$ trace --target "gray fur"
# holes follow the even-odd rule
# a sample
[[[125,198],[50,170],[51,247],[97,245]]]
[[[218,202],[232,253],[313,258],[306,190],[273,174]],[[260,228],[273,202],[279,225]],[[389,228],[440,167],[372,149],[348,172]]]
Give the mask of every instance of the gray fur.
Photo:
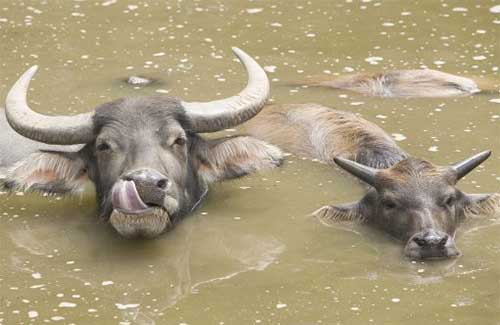
[[[180,101],[172,97],[154,96],[120,99],[97,107],[93,118],[94,140],[82,146],[55,146],[36,142],[23,137],[14,132],[6,121],[4,113],[0,114],[0,124],[2,134],[0,138],[1,172],[3,187],[15,190],[30,190],[61,193],[78,191],[86,181],[92,181],[95,185],[100,216],[106,220],[112,219],[112,226],[123,235],[153,237],[164,231],[194,208],[205,195],[209,183],[275,167],[281,164],[283,155],[279,148],[250,137],[221,138],[214,140],[205,140],[195,133]],[[169,181],[169,189],[160,195],[151,189],[137,188],[144,202],[155,202],[157,208],[149,215],[133,216],[114,211],[110,194],[114,184],[130,172],[139,169],[152,170],[165,176]]]

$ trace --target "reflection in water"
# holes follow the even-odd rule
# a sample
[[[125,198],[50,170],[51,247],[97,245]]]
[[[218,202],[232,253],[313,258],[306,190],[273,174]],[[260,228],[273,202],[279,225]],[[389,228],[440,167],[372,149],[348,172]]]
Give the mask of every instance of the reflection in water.
[[[37,274],[43,279],[50,273],[58,274],[70,281],[78,281],[80,285],[87,286],[95,293],[112,301],[121,315],[123,321],[133,321],[142,324],[154,324],[153,317],[164,312],[190,294],[199,292],[206,285],[230,279],[242,273],[250,271],[262,271],[275,261],[285,248],[281,242],[271,236],[261,236],[257,234],[233,233],[227,234],[225,229],[214,227],[198,218],[189,219],[167,238],[156,241],[128,241],[102,230],[102,224],[87,224],[95,234],[91,236],[84,234],[70,238],[63,236],[54,236],[57,230],[62,231],[66,227],[63,222],[56,224],[38,225],[34,228],[12,229],[9,234],[12,245],[18,248],[10,256],[12,268],[30,275]],[[54,260],[49,269],[45,271],[31,267],[25,267],[24,262],[33,255]],[[68,265],[78,265],[75,261],[60,261],[61,255],[70,256],[79,251],[80,255],[73,258],[86,265],[76,272],[68,272]],[[144,296],[152,295],[150,290],[155,290],[154,301],[156,312],[152,312],[144,306]],[[106,290],[108,285],[128,293],[118,299]],[[218,267],[211,269],[212,261],[219,261]],[[155,288],[158,284],[167,285],[163,288]],[[133,293],[128,294],[129,289],[133,289]]]

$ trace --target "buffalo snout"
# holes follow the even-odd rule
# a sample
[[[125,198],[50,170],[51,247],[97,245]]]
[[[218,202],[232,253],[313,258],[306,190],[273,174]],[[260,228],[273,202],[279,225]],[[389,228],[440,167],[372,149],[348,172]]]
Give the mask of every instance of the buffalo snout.
[[[460,253],[456,247],[453,237],[443,231],[432,229],[426,229],[413,235],[409,240],[405,248],[405,255],[413,259],[432,259],[449,258],[458,256]]]
[[[122,175],[121,179],[125,181],[132,181],[134,184],[140,197],[147,205],[162,206],[167,192],[171,185],[171,182],[168,177],[153,169],[138,169]]]
[[[123,236],[128,237],[145,237],[150,238],[158,235],[170,227],[172,223],[171,215],[178,209],[178,201],[174,193],[172,183],[167,176],[153,169],[136,169],[121,176],[113,186],[111,196],[113,211],[110,217],[110,222],[115,229]]]
[[[171,186],[171,182],[168,177],[157,171],[152,169],[137,169],[123,175],[115,184],[112,191],[112,202],[114,208],[130,214],[139,214],[143,213],[152,207],[160,207],[164,206],[165,199]]]

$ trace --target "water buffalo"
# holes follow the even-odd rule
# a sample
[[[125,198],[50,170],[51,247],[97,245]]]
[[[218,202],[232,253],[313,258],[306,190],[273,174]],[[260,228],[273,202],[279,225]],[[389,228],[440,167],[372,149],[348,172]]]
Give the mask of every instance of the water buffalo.
[[[99,213],[104,219],[109,221],[119,234],[128,237],[154,237],[163,232],[183,216],[193,210],[206,194],[209,183],[239,176],[280,165],[283,155],[277,147],[248,136],[225,137],[206,141],[196,133],[213,132],[235,126],[255,116],[265,104],[269,91],[269,82],[263,69],[249,56],[238,48],[232,49],[246,68],[248,75],[248,83],[245,89],[236,96],[209,102],[187,102],[164,96],[140,97],[119,99],[99,106],[91,112],[72,116],[48,116],[31,111],[26,98],[29,84],[37,69],[33,67],[23,74],[7,95],[5,113],[0,115],[0,149],[2,184],[10,189],[65,193],[78,190],[87,179],[95,184]]]
[[[474,80],[430,69],[417,69],[415,70],[397,70],[373,74],[358,74],[336,77],[320,76],[322,77],[312,77],[301,83],[297,83],[313,86],[317,86],[348,90],[371,96],[388,97],[440,97],[461,96],[473,94],[481,91]]]
[[[492,214],[500,211],[500,194],[465,194],[455,186],[458,181],[490,156],[490,151],[482,152],[455,164],[446,167],[436,166],[425,160],[409,156],[406,152],[399,148],[393,139],[377,126],[349,112],[345,112],[314,104],[302,104],[300,105],[275,105],[267,107],[255,118],[244,124],[242,130],[299,155],[317,159],[331,164],[335,163],[370,186],[367,193],[359,202],[334,206],[330,205],[321,208],[313,213],[325,222],[346,221],[364,222],[374,226],[405,242],[404,254],[413,259],[442,258],[457,256],[459,252],[455,245],[455,233],[459,224],[468,217],[475,215]]]

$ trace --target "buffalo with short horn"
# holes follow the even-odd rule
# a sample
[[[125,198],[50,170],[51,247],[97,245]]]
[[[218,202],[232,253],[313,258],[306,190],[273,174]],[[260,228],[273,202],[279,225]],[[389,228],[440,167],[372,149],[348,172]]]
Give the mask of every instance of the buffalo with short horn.
[[[105,219],[123,236],[132,237],[138,236],[151,237],[157,236],[195,208],[204,197],[210,182],[241,176],[256,171],[279,166],[282,160],[282,152],[276,147],[251,137],[241,136],[205,140],[198,133],[219,131],[243,123],[258,114],[268,98],[269,82],[263,69],[248,55],[240,49],[233,48],[234,52],[246,68],[248,75],[248,83],[245,89],[235,96],[210,102],[188,102],[165,96],[140,97],[120,99],[101,105],[89,113],[71,116],[50,116],[36,113],[27,105],[27,93],[29,84],[37,69],[33,67],[23,74],[9,92],[6,101],[5,114],[1,114],[0,125],[3,133],[0,142],[2,182],[5,187],[22,190],[31,189],[47,192],[57,192],[61,193],[77,191],[88,179],[95,184],[99,213]]]
[[[490,156],[491,151],[484,151],[462,161],[449,166],[437,166],[423,159],[412,157],[402,150],[389,135],[376,125],[352,113],[333,109],[315,104],[300,104],[298,105],[273,105],[265,108],[256,118],[249,121],[243,126],[243,131],[279,146],[285,150],[301,156],[317,159],[330,164],[337,165],[370,186],[366,194],[360,201],[350,204],[325,206],[313,213],[325,222],[354,221],[370,224],[405,242],[405,255],[413,259],[440,258],[452,257],[460,254],[455,243],[456,231],[461,222],[470,216],[479,215],[490,215],[500,212],[500,194],[467,194],[456,188],[456,183]]]

